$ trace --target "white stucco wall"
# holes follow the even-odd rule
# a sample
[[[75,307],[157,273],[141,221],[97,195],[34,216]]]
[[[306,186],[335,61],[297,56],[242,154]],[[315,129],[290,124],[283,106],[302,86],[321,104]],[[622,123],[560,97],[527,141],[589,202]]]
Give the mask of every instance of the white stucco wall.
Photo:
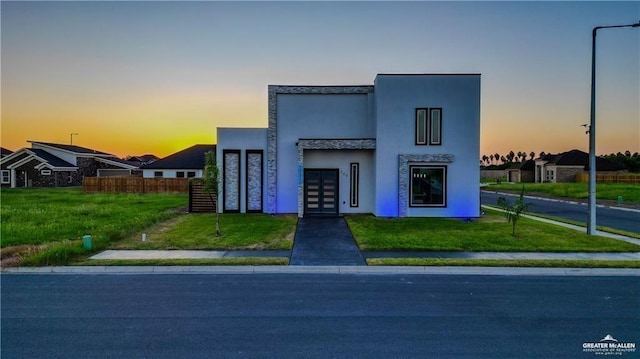
[[[195,172],[195,178],[202,178],[203,171],[199,169],[159,169],[155,170],[143,170],[143,178],[155,178],[154,174],[158,171],[163,172],[162,178],[177,178],[177,172],[184,172],[185,174],[184,178],[187,178],[187,172]]]
[[[223,154],[224,150],[240,150],[240,212],[245,214],[246,210],[246,150],[263,150],[263,184],[262,197],[263,211],[266,211],[266,182],[267,176],[266,172],[267,152],[267,128],[217,128],[217,145],[216,149],[217,163],[220,170],[220,177],[222,180],[223,168]],[[224,198],[224,186],[219,185],[219,196],[221,203]],[[219,206],[220,213],[223,206]]]
[[[376,202],[375,215],[397,217],[399,212],[398,173],[398,154],[452,154],[454,158],[452,163],[442,163],[447,166],[447,206],[442,208],[407,208],[408,216],[455,217],[478,217],[480,208],[479,175],[478,163],[480,140],[480,75],[378,75],[375,82],[376,140],[375,179]],[[415,144],[415,109],[427,107],[442,107],[442,146],[419,146]],[[436,165],[441,163],[430,163]]]
[[[339,213],[374,213],[374,150],[304,150],[304,169],[339,169]],[[350,207],[350,164],[354,162],[359,163],[359,207]]]
[[[375,138],[375,126],[372,120],[372,99],[370,94],[279,94],[277,98],[277,184],[276,213],[298,213],[297,202],[298,166],[297,159],[298,151],[296,145],[297,140],[301,138],[330,139]]]

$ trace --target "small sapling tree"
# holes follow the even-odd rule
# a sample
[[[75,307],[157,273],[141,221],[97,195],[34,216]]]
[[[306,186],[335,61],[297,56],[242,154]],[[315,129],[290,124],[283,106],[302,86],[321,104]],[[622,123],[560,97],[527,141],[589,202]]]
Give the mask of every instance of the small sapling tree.
[[[528,204],[525,203],[524,198],[524,186],[519,196],[512,205],[511,205],[505,197],[498,197],[498,204],[504,211],[504,215],[508,222],[512,224],[512,236],[516,237],[516,226],[522,212],[527,210]]]
[[[219,172],[216,161],[216,155],[214,151],[209,151],[205,153],[205,165],[203,177],[203,190],[208,193],[211,200],[214,205],[216,214],[216,237],[221,235],[219,220],[218,201],[218,178]]]

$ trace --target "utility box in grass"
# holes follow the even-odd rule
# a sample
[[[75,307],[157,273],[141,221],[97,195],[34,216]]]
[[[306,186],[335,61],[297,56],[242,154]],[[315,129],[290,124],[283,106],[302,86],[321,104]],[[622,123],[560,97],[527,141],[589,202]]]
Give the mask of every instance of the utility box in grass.
[[[86,235],[84,236],[83,237],[83,249],[88,250],[92,250],[93,247],[92,242],[92,236],[90,235]]]

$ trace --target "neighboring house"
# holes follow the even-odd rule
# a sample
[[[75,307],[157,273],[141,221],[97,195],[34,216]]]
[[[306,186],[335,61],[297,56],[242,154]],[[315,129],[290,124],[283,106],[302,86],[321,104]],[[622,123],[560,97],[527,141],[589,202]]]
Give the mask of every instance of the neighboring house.
[[[1,147],[0,148],[0,158],[3,158],[13,153],[13,152],[5,148]]]
[[[144,178],[202,178],[205,162],[205,153],[209,151],[216,152],[216,145],[198,144],[151,163],[142,167],[143,175]]]
[[[373,85],[357,86],[268,86],[268,128],[217,128],[218,146],[217,159],[222,175],[220,191],[223,212],[297,213],[299,217],[307,215],[337,215],[345,213],[370,213],[383,217],[476,217],[480,215],[479,169],[478,165],[480,134],[480,74],[378,74]]]
[[[7,156],[0,159],[1,183],[3,187],[57,187],[80,186],[84,177],[106,176],[113,175],[128,175],[138,167],[120,159],[113,155],[91,149],[78,146],[34,141],[28,141],[32,148],[23,148]]]
[[[131,156],[126,159],[127,161],[132,162],[138,164],[138,166],[143,166],[154,162],[160,159],[160,158],[152,154],[144,154],[146,155],[138,156]]]
[[[535,160],[526,160],[525,162],[519,163],[519,167],[515,168],[509,168],[506,170],[507,176],[507,181],[516,183],[521,182],[526,182],[530,183],[534,181]]]
[[[558,154],[548,154],[535,160],[534,177],[536,183],[549,182],[555,183],[558,182],[575,182],[576,175],[583,172],[588,171],[589,154],[579,150],[575,149],[570,151]],[[600,157],[596,157],[596,172],[626,172],[623,167],[609,160]]]

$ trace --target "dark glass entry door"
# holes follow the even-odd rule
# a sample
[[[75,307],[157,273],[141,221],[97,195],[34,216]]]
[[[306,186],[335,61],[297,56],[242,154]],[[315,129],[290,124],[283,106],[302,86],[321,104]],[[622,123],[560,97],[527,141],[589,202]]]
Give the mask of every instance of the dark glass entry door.
[[[305,182],[304,188],[305,214],[312,215],[338,215],[338,169],[307,169],[304,174]]]

